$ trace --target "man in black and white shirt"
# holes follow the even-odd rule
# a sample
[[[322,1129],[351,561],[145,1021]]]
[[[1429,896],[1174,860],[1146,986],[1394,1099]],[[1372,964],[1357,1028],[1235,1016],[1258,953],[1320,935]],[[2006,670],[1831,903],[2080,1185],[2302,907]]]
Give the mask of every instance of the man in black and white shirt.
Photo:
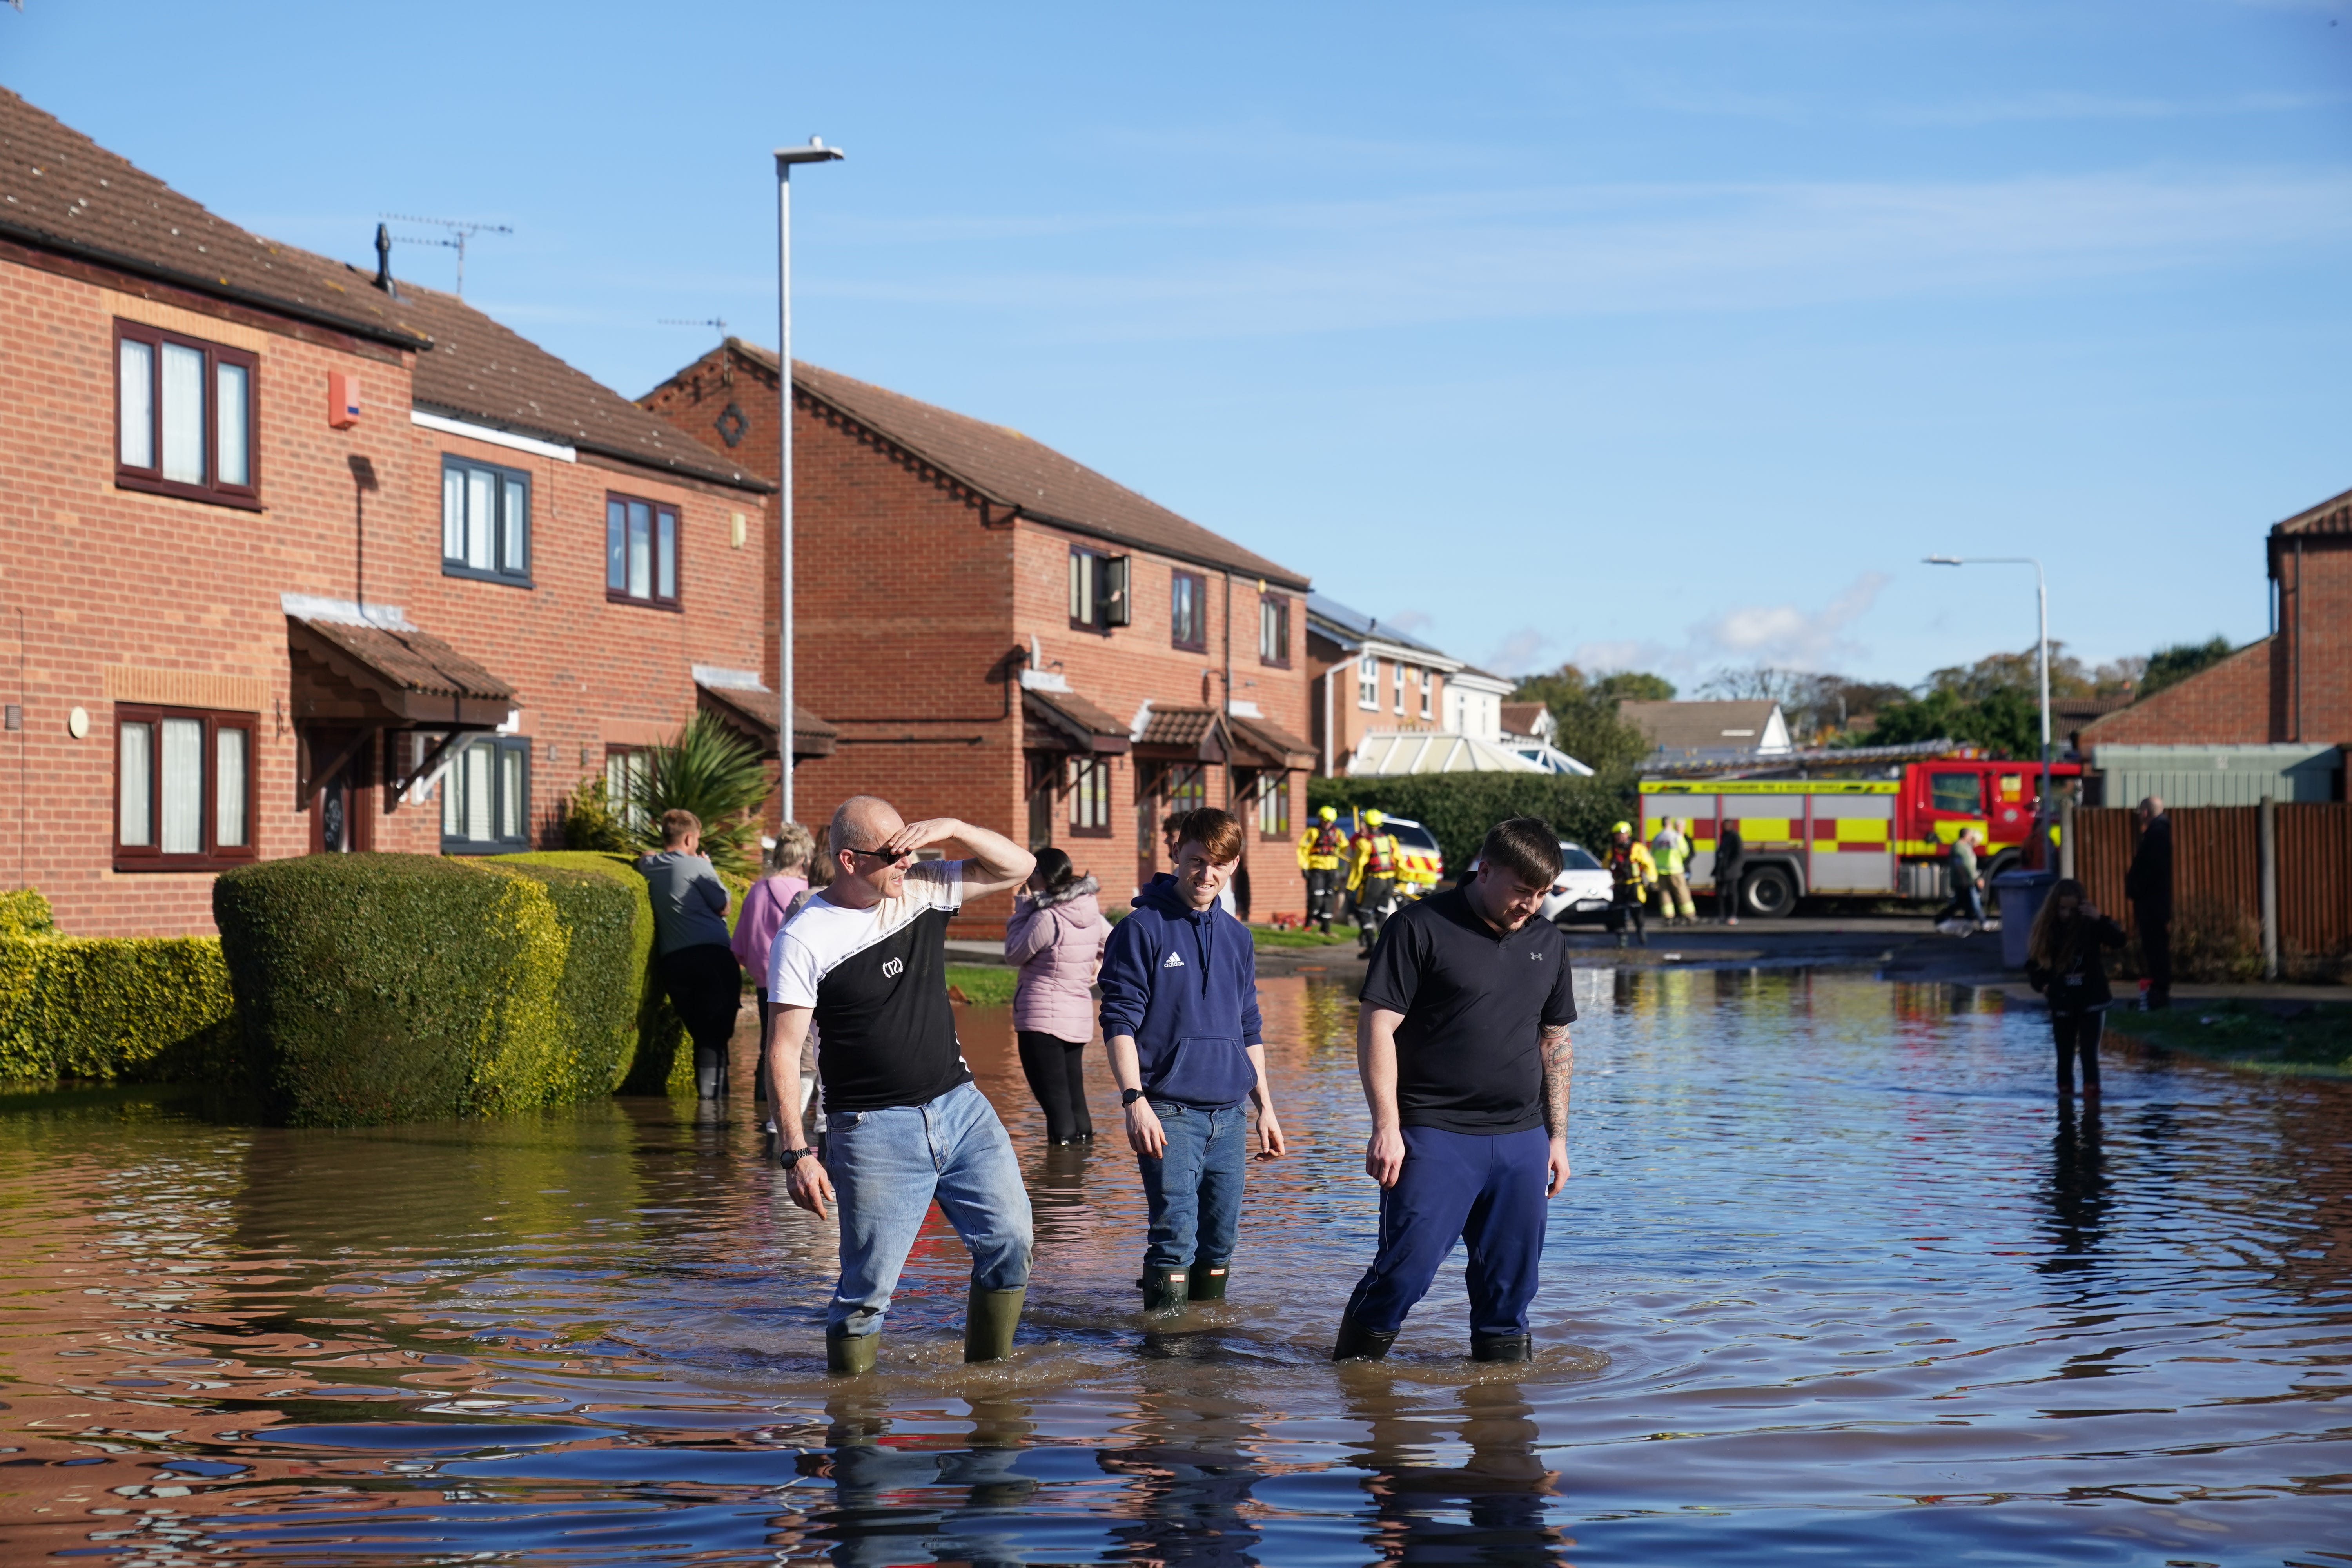
[[[831,820],[834,883],[804,904],[773,942],[768,986],[772,1022],[769,1069],[780,1152],[793,1202],[821,1217],[837,1195],[842,1272],[826,1318],[828,1369],[847,1373],[873,1369],[882,1321],[908,1252],[934,1198],[973,1257],[964,1351],[967,1362],[1006,1356],[1025,1294],[1032,1240],[1031,1209],[1010,1141],[961,1057],[944,976],[945,928],[964,900],[1018,887],[1034,868],[1034,857],[1000,835],[950,817],[906,823],[886,801],[860,795],[843,803]],[[813,1020],[818,1028],[827,1146],[823,1164],[804,1147],[799,1112],[801,1045]],[[915,861],[916,851],[941,844],[964,848],[969,859]]]

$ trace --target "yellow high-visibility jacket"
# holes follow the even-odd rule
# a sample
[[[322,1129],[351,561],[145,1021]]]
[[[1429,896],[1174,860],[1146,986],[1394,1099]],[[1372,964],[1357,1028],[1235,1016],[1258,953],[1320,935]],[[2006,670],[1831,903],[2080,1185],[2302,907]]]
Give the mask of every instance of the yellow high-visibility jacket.
[[[1365,830],[1358,833],[1350,843],[1351,863],[1346,888],[1351,892],[1358,890],[1367,877],[1394,879],[1402,853],[1401,844],[1394,835],[1382,831]]]
[[[1300,870],[1338,870],[1348,847],[1346,832],[1336,823],[1326,824],[1318,822],[1301,836],[1296,847]]]
[[[1691,850],[1688,841],[1680,829],[1668,826],[1654,837],[1650,844],[1655,871],[1665,878],[1683,874]]]

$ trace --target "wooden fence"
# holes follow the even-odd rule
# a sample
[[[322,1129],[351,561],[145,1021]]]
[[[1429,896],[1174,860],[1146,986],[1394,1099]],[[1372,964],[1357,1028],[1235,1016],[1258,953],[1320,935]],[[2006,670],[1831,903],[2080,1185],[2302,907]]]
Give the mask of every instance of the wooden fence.
[[[2283,967],[2298,973],[2352,951],[2352,803],[2275,805],[2278,943]],[[2215,806],[2170,809],[2174,858],[2174,904],[2180,916],[2225,912],[2260,928],[2261,908],[2260,806]],[[2123,882],[2140,835],[2136,815],[2129,807],[2082,808],[2074,812],[2074,869],[2091,900],[2134,929]]]

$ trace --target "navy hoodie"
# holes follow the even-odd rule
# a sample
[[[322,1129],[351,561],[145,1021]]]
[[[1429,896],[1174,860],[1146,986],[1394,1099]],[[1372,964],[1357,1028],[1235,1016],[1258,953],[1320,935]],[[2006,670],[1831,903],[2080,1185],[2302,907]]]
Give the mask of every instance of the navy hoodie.
[[[1118,923],[1105,949],[1100,973],[1102,1030],[1106,1040],[1123,1033],[1135,1038],[1142,1087],[1150,1097],[1208,1109],[1236,1104],[1253,1089],[1256,1075],[1244,1051],[1263,1039],[1255,989],[1254,944],[1245,926],[1218,906],[1195,911],[1184,900],[1171,873],[1159,873],[1131,901],[1132,913]]]

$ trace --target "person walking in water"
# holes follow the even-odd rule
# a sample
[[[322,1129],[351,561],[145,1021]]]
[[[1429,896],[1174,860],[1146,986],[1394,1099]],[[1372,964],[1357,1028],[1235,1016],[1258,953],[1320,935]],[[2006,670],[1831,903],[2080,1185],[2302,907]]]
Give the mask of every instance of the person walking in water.
[[[2173,913],[2173,863],[2171,826],[2162,798],[2150,795],[2137,808],[2141,835],[2126,876],[2125,892],[2131,901],[2147,982],[2146,1005],[2151,1010],[2169,1007],[2172,973],[2169,929]]]
[[[1649,847],[1658,881],[1659,913],[1662,924],[1672,925],[1677,917],[1687,923],[1696,923],[1696,911],[1685,872],[1692,848],[1687,819],[1679,828],[1672,817],[1665,817]]]
[[[747,891],[730,947],[741,968],[754,978],[760,1030],[759,1055],[754,1077],[755,1104],[764,1107],[767,1089],[767,1059],[771,1030],[766,984],[773,939],[809,887],[808,871],[815,850],[813,834],[798,822],[782,823],[764,856],[767,873]]]
[[[2084,1095],[2087,1100],[2100,1096],[2100,1079],[2097,1052],[2112,995],[2104,967],[2102,949],[2123,947],[2126,939],[2122,927],[2089,902],[2080,882],[2067,878],[2055,883],[2037,914],[2029,934],[2027,973],[2030,985],[2048,997],[2056,1056],[2057,1093],[2062,1097],[2073,1096],[2075,1058],[2080,1057]]]
[[[1083,1058],[1094,1026],[1093,981],[1112,928],[1098,910],[1097,879],[1077,874],[1066,852],[1050,846],[1036,851],[1036,866],[1006,921],[1004,957],[1019,970],[1013,1008],[1019,1058],[1032,1093],[1045,1115],[1047,1142],[1058,1146],[1094,1137],[1083,1076]]]
[[[778,1154],[793,1202],[822,1218],[838,1193],[840,1276],[826,1317],[827,1366],[834,1373],[864,1373],[875,1367],[880,1331],[905,1260],[934,1199],[972,1257],[963,1356],[971,1363],[1008,1356],[1025,1296],[1032,1248],[1032,1211],[1009,1138],[961,1056],[944,975],[946,926],[964,900],[1017,888],[1035,868],[1033,856],[999,834],[951,817],[907,822],[883,799],[856,795],[835,811],[829,839],[836,873],[830,887],[807,901],[773,943],[769,988],[775,1015],[770,1056],[771,1101],[779,1128]],[[812,1020],[821,1029],[826,1147],[822,1164],[803,1142],[799,1090],[802,1044]],[[939,845],[963,848],[968,858],[914,862],[916,851]]]
[[[1607,862],[1612,887],[1612,927],[1619,948],[1628,946],[1628,926],[1640,945],[1648,946],[1643,916],[1647,900],[1658,877],[1648,848],[1633,837],[1630,822],[1620,821],[1614,825]]]
[[[1328,805],[1318,809],[1317,821],[1301,836],[1297,847],[1297,860],[1306,882],[1307,921],[1318,923],[1323,935],[1330,932],[1338,893],[1341,863],[1348,847],[1347,835],[1337,826],[1338,809]]]
[[[1175,872],[1159,874],[1132,900],[1132,911],[1112,932],[1103,959],[1101,1026],[1121,1100],[1129,1142],[1138,1157],[1148,1205],[1148,1239],[1139,1287],[1147,1313],[1175,1312],[1191,1300],[1223,1300],[1236,1239],[1246,1151],[1245,1100],[1255,1102],[1262,1159],[1282,1156],[1286,1148],[1266,1074],[1251,934],[1218,904],[1218,893],[1234,873],[1244,845],[1241,823],[1221,809],[1202,808],[1189,814],[1181,826]]]
[[[1374,808],[1362,812],[1360,826],[1349,844],[1350,867],[1345,888],[1353,898],[1359,931],[1360,955],[1370,955],[1393,897],[1394,882],[1402,848],[1396,837],[1386,830],[1384,814]]]
[[[638,858],[634,867],[647,881],[656,930],[656,971],[672,1008],[685,1026],[692,1043],[698,1096],[706,1101],[720,1098],[726,1088],[727,1050],[740,1006],[741,978],[726,918],[730,900],[710,861],[699,853],[700,821],[690,810],[672,809],[662,816],[663,849]]]
[[[1738,926],[1744,872],[1744,840],[1737,819],[1721,817],[1711,875],[1719,910],[1727,926]]]
[[[1947,854],[1947,875],[1950,896],[1937,916],[1938,923],[1954,915],[1967,921],[1977,932],[1984,929],[1984,918],[1981,899],[1982,879],[1979,869],[1975,846],[1980,839],[1976,828],[1964,828],[1953,840]]]
[[[1573,1062],[1570,1028],[1576,1016],[1568,940],[1551,922],[1532,918],[1562,867],[1558,835],[1543,821],[1522,817],[1497,824],[1486,837],[1475,878],[1409,906],[1385,931],[1361,992],[1358,1043],[1360,1074],[1373,1123],[1365,1170],[1381,1186],[1379,1252],[1351,1294],[1332,1353],[1334,1361],[1383,1357],[1457,1241],[1466,1242],[1471,1353],[1475,1361],[1522,1362],[1532,1353],[1528,1310],[1538,1287],[1548,1200],[1570,1178],[1566,1136]]]

